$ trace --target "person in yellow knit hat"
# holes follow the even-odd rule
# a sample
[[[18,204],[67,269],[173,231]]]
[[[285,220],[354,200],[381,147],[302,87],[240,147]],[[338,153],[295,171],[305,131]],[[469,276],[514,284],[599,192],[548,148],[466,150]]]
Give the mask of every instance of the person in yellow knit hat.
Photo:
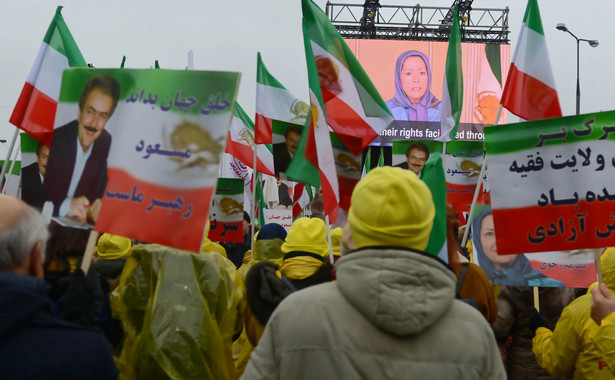
[[[119,319],[113,318],[109,302],[109,294],[118,286],[120,277],[128,258],[132,253],[132,241],[128,238],[107,233],[103,233],[99,239],[95,251],[95,260],[92,264],[92,268],[101,276],[102,304],[100,315],[100,327],[111,344],[114,348],[118,346],[122,340],[123,332]]]
[[[587,294],[577,298],[564,309],[554,329],[550,329],[548,324],[537,311],[530,320],[530,327],[536,334],[533,340],[533,351],[539,364],[552,376],[576,379],[615,379],[615,374],[609,364],[615,362],[612,358],[603,356],[603,340],[598,337],[600,326],[591,318],[592,290],[598,284],[593,284]],[[604,284],[611,291],[615,291],[615,248],[609,248],[601,256],[602,275]],[[613,353],[612,347],[609,353]]]
[[[423,252],[428,243],[436,210],[429,188],[412,171],[391,167],[374,168],[358,183],[352,194],[347,226],[350,230],[350,236],[343,234],[343,254],[336,264],[336,281],[319,284],[291,294],[280,303],[271,316],[260,340],[251,357],[242,379],[389,379],[413,378],[422,379],[505,379],[506,375],[495,338],[488,322],[474,307],[455,299],[456,276],[450,268],[436,256]],[[292,227],[286,242],[292,241]]]

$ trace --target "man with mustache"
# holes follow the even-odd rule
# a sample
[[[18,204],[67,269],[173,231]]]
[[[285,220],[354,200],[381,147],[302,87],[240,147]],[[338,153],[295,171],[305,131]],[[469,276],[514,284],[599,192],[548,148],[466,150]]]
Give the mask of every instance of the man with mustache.
[[[43,189],[44,199],[52,201],[54,206],[53,216],[65,216],[72,217],[82,222],[96,221],[106,181],[107,158],[111,142],[111,135],[103,129],[116,107],[120,91],[120,86],[116,79],[107,74],[96,74],[87,81],[79,100],[79,113],[77,119],[55,130],[51,147]]]

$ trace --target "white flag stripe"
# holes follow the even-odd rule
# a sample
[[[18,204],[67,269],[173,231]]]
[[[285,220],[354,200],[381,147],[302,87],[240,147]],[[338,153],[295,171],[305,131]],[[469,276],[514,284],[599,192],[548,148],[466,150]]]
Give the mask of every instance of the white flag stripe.
[[[39,71],[34,74],[31,72],[28,76],[27,81],[35,86],[38,90],[54,100],[58,100],[59,96],[63,70],[69,68],[69,62],[67,57],[45,43],[43,42],[39,54],[42,52],[42,55],[37,55],[37,62],[33,65],[39,67]],[[37,75],[32,83],[30,77],[35,75]],[[39,64],[39,59],[43,60]]]
[[[298,104],[301,100],[288,91],[288,90],[257,83],[256,102],[256,113],[264,116],[270,119],[285,121],[301,125],[305,124],[305,118],[297,118],[296,114],[292,112],[292,107]]]
[[[556,170],[551,167],[551,162],[557,165],[566,162],[577,149],[584,150],[591,145],[591,165],[597,167],[594,158],[601,154],[605,157],[612,156],[612,152],[608,151],[605,144],[589,144],[584,142],[547,147],[541,147],[539,156],[534,153],[533,157],[528,157],[528,151],[494,155],[489,155],[488,162],[488,181],[499,184],[496,190],[492,188],[492,198],[493,208],[500,209],[516,208],[530,206],[537,206],[543,193],[551,203],[550,190],[553,189],[554,200],[573,199],[576,192],[579,200],[585,199],[588,191],[593,192],[596,196],[601,195],[606,182],[598,179],[590,181],[587,175],[583,175],[583,170],[577,171],[572,167],[566,167]],[[615,168],[611,165],[605,165],[599,178],[615,178]],[[530,160],[535,164],[538,157],[542,160],[542,170],[527,170]],[[561,183],[562,172],[568,176],[569,181],[561,186],[554,187],[552,183]],[[576,154],[577,166],[581,166],[584,159]],[[516,160],[516,168],[526,168],[526,170],[521,169],[511,170],[511,167]],[[611,187],[608,192],[615,195],[615,188]]]
[[[442,141],[449,141],[450,139],[448,135],[454,129],[455,125],[455,120],[452,114],[452,107],[447,79],[445,74],[444,78],[442,99],[441,106],[441,130],[444,133],[435,140]]]
[[[233,141],[250,146],[253,151],[254,145],[255,147],[254,140],[253,131],[250,130],[239,117],[233,116],[230,129],[230,136]],[[274,174],[274,166],[273,155],[264,144],[256,144],[257,148],[257,156],[270,171]]]
[[[108,157],[108,168],[120,168],[138,180],[165,187],[169,186],[169,177],[182,177],[182,181],[175,181],[172,186],[177,189],[192,189],[216,186],[219,169],[220,152],[206,151],[192,152],[186,163],[203,160],[209,163],[203,170],[199,165],[188,167],[178,172],[178,163],[171,158],[158,154],[147,153],[152,150],[151,144],[138,128],[121,128],[126,126],[152,125],[156,126],[161,124],[159,110],[154,109],[148,104],[119,102],[113,116],[108,121],[105,128],[113,137],[125,141],[143,141],[144,145],[141,149],[126,149],[125,145],[112,143]],[[165,117],[165,126],[160,127],[163,136],[170,136],[170,127],[188,121],[200,125],[228,125],[230,113],[216,114],[211,114],[207,116],[167,113]],[[214,141],[219,141],[223,147],[227,133],[226,128],[210,128],[206,130]],[[76,104],[59,102],[58,107],[58,113],[76,115]],[[163,140],[160,149],[173,150],[170,141]],[[149,165],[156,161],[156,170],[145,170],[143,165]],[[139,152],[140,159],[135,160],[134,150]],[[72,113],[65,111],[64,106],[73,108]]]
[[[527,27],[525,23],[523,24],[513,59],[514,65],[522,72],[538,80],[551,88],[556,88],[552,70],[550,70],[550,61],[546,41],[544,36]]]
[[[324,173],[335,194],[336,199],[339,204],[339,188],[332,147],[328,126],[325,119],[325,115],[315,94],[310,89],[310,100],[312,105],[316,107],[316,112],[314,124],[314,134],[317,152],[318,161],[318,165],[321,172]]]
[[[452,157],[448,155],[443,157],[443,166],[447,183],[458,185],[476,185],[483,159],[483,157]],[[465,171],[461,166],[466,167]]]
[[[393,118],[375,102],[370,96],[366,96],[362,99],[359,97],[358,88],[364,93],[368,93],[361,85],[358,81],[355,81],[353,76],[346,66],[335,57],[315,43],[311,41],[314,56],[325,56],[333,62],[339,70],[338,75],[338,82],[342,87],[342,92],[336,95],[347,104],[378,133],[389,126]],[[381,110],[381,114],[376,116],[371,117],[365,115],[364,108]],[[363,107],[363,101],[368,101],[372,103],[369,107]]]

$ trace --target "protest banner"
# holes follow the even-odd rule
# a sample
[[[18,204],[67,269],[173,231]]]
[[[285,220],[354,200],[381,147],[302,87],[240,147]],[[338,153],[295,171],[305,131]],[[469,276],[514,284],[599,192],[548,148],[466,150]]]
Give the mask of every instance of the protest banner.
[[[442,158],[446,183],[446,202],[452,205],[457,212],[468,212],[476,185],[479,181],[479,176],[483,158],[483,142],[475,141],[454,141],[447,142],[445,155]],[[410,152],[408,150],[413,143],[420,143],[425,145],[431,154],[442,151],[443,142],[432,140],[394,140],[392,149],[393,155],[392,165],[408,169],[409,165],[407,158]],[[485,204],[485,193],[481,191],[478,200],[478,204]]]
[[[489,164],[489,180],[495,226],[498,233],[498,254],[509,254],[528,252],[562,251],[613,246],[615,242],[615,155],[615,111],[541,120],[523,123],[485,128],[486,148]]]
[[[218,242],[243,242],[243,236],[244,186],[244,180],[235,178],[218,178],[216,189],[212,201],[211,208],[209,212],[210,228],[208,236],[210,240]]]
[[[265,220],[265,224],[274,223],[278,224],[285,228],[287,232],[291,226],[293,221],[292,214],[292,210],[272,209],[263,209]]]
[[[67,169],[66,162],[75,161],[74,156],[53,152],[63,147],[60,130],[70,130],[67,150],[91,146],[91,154],[81,173],[74,171],[72,175],[80,175],[79,184],[72,197],[78,200],[84,199],[88,222],[96,222],[95,230],[198,252],[201,246],[209,209],[217,180],[220,155],[223,151],[238,87],[240,73],[161,70],[132,70],[122,69],[94,70],[72,69],[64,72],[55,122],[54,137],[43,189],[54,189],[54,185],[71,182],[71,171]],[[57,214],[62,215],[61,204],[67,195],[67,186],[60,186]],[[111,90],[103,90],[100,82],[108,83]],[[83,184],[85,178],[91,177],[93,184]],[[107,182],[102,192],[98,186]],[[112,104],[115,97],[117,105]]]

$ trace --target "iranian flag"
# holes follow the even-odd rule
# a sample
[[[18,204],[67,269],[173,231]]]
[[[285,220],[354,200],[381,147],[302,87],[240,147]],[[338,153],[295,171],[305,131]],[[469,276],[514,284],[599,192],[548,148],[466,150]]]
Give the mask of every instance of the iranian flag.
[[[87,65],[68,28],[61,14],[62,6],[58,6],[54,17],[48,29],[38,53],[9,121],[10,123],[23,130],[46,145],[50,146],[53,132],[55,116],[62,78],[63,70],[72,67],[86,67]]]
[[[227,140],[225,152],[230,154],[247,166],[253,169],[254,153],[255,146],[257,150],[257,171],[269,175],[274,176],[274,164],[271,144],[255,144],[254,139],[254,124],[239,104],[236,103]]]
[[[446,232],[446,184],[441,156],[439,151],[431,154],[422,171],[421,179],[430,189],[435,207],[435,214],[434,221],[427,247],[425,248],[425,252],[438,257],[448,263],[447,237]]]
[[[306,58],[315,62],[320,88],[322,92],[323,108],[326,114],[327,122],[350,151],[356,155],[360,153],[392,122],[393,118],[388,108],[368,76],[356,58],[323,11],[311,0],[302,0],[303,18],[312,53]]]
[[[509,71],[508,77],[502,94],[501,105],[516,115],[527,120],[533,120],[546,118],[561,117],[562,115],[550,62],[543,28],[537,1],[529,0],[523,21],[518,41]]]
[[[329,216],[329,223],[335,223],[339,207],[339,188],[333,152],[327,121],[323,104],[323,100],[318,82],[318,74],[315,63],[311,58],[313,54],[309,36],[306,27],[307,22],[304,18],[303,25],[303,32],[307,63],[311,112],[308,116],[299,145],[286,173],[289,178],[317,187],[321,187],[325,214]]]
[[[463,79],[461,55],[461,45],[460,30],[457,6],[455,6],[453,14],[453,22],[450,34],[445,69],[445,73],[443,87],[441,109],[441,119],[440,136],[435,140],[444,141],[449,141],[454,138],[456,130],[458,126],[462,110],[463,96]]]
[[[284,124],[292,124],[303,126],[305,122],[309,108],[308,104],[304,102],[290,92],[272,75],[269,72],[262,61],[260,53],[257,54],[257,60],[256,112],[254,131],[254,140],[256,144],[272,144],[272,126],[277,123]]]

